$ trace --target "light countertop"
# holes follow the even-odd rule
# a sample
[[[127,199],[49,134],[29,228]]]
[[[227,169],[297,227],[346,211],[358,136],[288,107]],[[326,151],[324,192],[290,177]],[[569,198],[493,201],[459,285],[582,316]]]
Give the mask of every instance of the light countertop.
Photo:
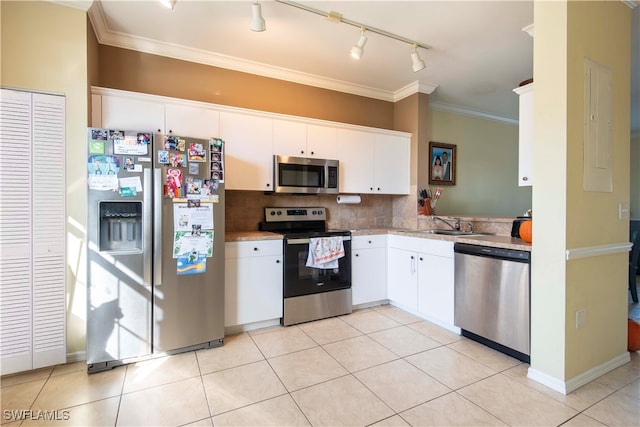
[[[377,228],[375,229],[364,229],[352,230],[352,236],[359,236],[381,234],[388,234],[403,235],[428,239],[449,241],[493,247],[512,249],[518,250],[531,251],[531,244],[527,243],[520,239],[505,235],[480,234],[469,236],[455,236],[424,233],[424,230],[413,230],[389,228]],[[283,236],[280,234],[262,231],[244,231],[240,232],[226,232],[225,235],[226,242],[250,241],[255,240],[282,240]]]

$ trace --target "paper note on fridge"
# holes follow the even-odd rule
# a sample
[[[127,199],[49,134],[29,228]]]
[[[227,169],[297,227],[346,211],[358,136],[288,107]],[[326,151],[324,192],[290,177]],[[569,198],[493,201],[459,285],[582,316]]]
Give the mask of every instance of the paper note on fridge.
[[[202,230],[214,230],[213,213],[213,204],[202,204],[196,207],[188,207],[188,203],[174,203],[174,231],[192,231],[194,225],[199,225]]]
[[[189,231],[177,231],[174,233],[173,258],[178,258],[194,252],[203,254],[207,257],[213,256],[213,244],[214,230],[196,230],[195,232]]]
[[[143,188],[142,187],[141,180],[139,176],[134,176],[136,177],[125,177],[119,178],[119,183],[121,188],[135,188],[137,192],[142,192]]]

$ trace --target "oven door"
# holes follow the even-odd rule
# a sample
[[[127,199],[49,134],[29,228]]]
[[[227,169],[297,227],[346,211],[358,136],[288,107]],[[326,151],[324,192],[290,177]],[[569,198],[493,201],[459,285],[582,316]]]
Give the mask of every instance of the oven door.
[[[284,239],[284,298],[313,294],[342,289],[347,289],[351,287],[351,235],[342,236],[345,255],[338,259],[338,267],[330,269],[314,268],[306,266],[309,250],[310,239],[308,237],[302,238],[289,237]]]

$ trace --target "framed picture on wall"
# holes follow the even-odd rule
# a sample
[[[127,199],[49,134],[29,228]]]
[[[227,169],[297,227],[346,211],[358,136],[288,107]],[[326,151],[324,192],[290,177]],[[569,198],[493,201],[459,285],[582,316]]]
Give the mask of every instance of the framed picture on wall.
[[[455,185],[456,167],[456,145],[436,142],[429,142],[429,183],[439,185]]]

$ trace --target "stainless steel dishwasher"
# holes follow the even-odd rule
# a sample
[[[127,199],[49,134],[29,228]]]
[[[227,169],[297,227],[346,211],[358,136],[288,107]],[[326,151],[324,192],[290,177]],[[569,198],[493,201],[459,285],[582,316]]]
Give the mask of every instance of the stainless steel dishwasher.
[[[530,252],[458,243],[454,244],[455,267],[454,279],[455,283],[455,325],[461,328],[462,335],[482,343],[526,362],[530,362]]]

